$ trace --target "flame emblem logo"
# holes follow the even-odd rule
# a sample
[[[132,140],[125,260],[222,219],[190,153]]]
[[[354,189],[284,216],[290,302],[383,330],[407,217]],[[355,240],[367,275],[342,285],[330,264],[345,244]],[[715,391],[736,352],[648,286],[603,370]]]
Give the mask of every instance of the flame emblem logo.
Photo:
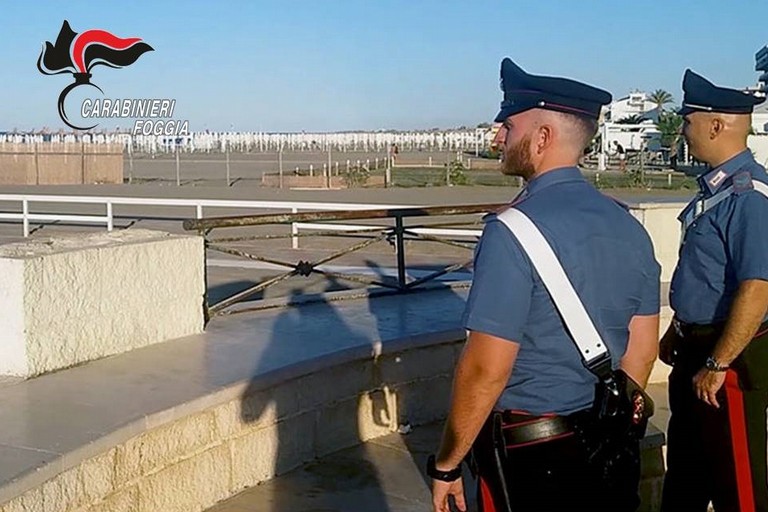
[[[143,54],[154,49],[138,37],[120,38],[104,30],[88,30],[78,34],[71,29],[69,23],[65,20],[54,44],[46,41],[37,62],[37,68],[42,74],[51,75],[69,73],[73,75],[74,81],[63,90],[58,99],[58,112],[63,122],[69,127],[80,130],[88,130],[98,125],[79,127],[69,122],[64,106],[66,95],[79,86],[91,86],[103,93],[101,89],[90,81],[92,75],[91,70],[99,64],[118,69],[132,64]]]

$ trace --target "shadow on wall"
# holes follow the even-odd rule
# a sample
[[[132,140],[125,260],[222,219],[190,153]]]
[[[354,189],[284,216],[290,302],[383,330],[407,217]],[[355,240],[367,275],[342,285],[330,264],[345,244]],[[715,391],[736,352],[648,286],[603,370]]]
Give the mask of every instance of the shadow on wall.
[[[254,481],[265,480],[335,451],[334,447],[355,445],[360,441],[356,398],[349,403],[343,402],[324,408],[316,407],[325,402],[329,392],[340,383],[324,382],[309,375],[299,379],[298,385],[281,385],[265,390],[262,378],[253,380],[242,396],[241,419],[246,423],[266,425],[253,434],[245,445],[246,457],[253,457]],[[360,460],[350,465],[345,473],[340,475],[338,464],[331,475],[321,466],[308,467],[299,488],[284,489],[279,481],[273,483],[268,502],[262,509],[266,512],[284,512],[294,510],[306,510],[309,504],[318,511],[340,505],[358,510],[388,511],[386,496],[381,492],[370,492],[379,488],[376,470],[368,461]],[[275,322],[269,345],[260,359],[272,359],[271,351],[281,352],[281,343],[289,336],[293,342],[312,344],[319,332],[345,341],[345,346],[352,338],[372,345],[372,340],[345,322],[336,309],[319,294],[307,295],[295,288],[290,295],[292,300],[312,300],[312,304],[289,306],[281,313]],[[317,490],[336,486],[336,481],[347,493],[324,493]],[[364,496],[365,503],[354,503],[361,495],[358,491],[362,486],[368,489]],[[377,415],[386,415],[386,405],[379,402]],[[337,289],[337,283],[329,282],[328,289]],[[328,503],[327,500],[341,500],[343,503]]]
[[[300,377],[287,385],[269,385],[284,381],[283,368],[253,379],[241,398],[241,420],[257,428],[244,437],[235,457],[247,460],[252,472],[234,486],[244,488],[285,473],[299,466],[361,442],[396,430],[399,423],[435,421],[444,415],[449,400],[450,380],[445,377],[434,381],[427,379],[405,389],[394,388],[387,382],[398,381],[402,375],[394,357],[382,364],[382,358],[375,357],[364,362],[341,365],[329,382],[328,372]],[[296,287],[291,294],[291,301],[313,303],[286,307],[275,320],[268,345],[256,364],[278,360],[287,343],[301,347],[316,343],[319,337],[332,337],[340,347],[369,346],[374,355],[380,350],[379,340],[406,339],[420,321],[431,332],[458,327],[460,318],[445,318],[432,322],[419,317],[430,308],[430,300],[404,300],[398,295],[368,299],[368,312],[338,314],[344,303],[333,305],[324,294],[305,294]],[[364,446],[305,465],[288,479],[277,479],[256,488],[265,511],[276,512],[299,510],[359,510],[388,512],[391,508],[383,480],[374,447]],[[422,468],[427,455],[436,448],[439,439],[419,440],[411,448],[415,465]],[[461,311],[464,300],[445,285],[450,294],[443,294],[439,305]],[[429,397],[428,403],[414,405],[406,393]],[[339,283],[330,279],[325,290],[339,290]],[[417,364],[429,371],[429,367],[419,360]],[[369,263],[368,267],[377,272],[377,265]],[[451,359],[456,351],[448,349]],[[425,480],[424,491],[429,489]]]

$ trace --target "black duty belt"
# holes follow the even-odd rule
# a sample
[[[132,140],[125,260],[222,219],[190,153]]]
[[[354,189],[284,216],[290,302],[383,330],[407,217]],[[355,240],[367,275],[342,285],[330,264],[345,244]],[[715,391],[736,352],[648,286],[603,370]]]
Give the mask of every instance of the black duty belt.
[[[503,416],[502,432],[507,448],[514,448],[547,442],[574,434],[572,422],[565,416],[550,415],[544,416],[533,416],[504,411]]]
[[[725,324],[721,323],[705,325],[697,324],[688,324],[675,319],[673,320],[677,333],[683,338],[704,338],[718,335],[723,331]]]
[[[680,321],[675,318],[673,320],[673,325],[678,335],[684,339],[689,338],[709,338],[715,336],[719,336],[723,331],[725,327],[725,322],[704,325],[702,324],[688,324]],[[765,321],[758,329],[755,337],[765,334],[768,329],[768,321]]]

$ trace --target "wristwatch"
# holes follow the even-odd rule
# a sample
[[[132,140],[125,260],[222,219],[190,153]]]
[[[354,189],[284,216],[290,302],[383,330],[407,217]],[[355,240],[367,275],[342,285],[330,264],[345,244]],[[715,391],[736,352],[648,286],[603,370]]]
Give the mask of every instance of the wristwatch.
[[[717,372],[724,372],[729,369],[729,365],[721,365],[714,357],[710,356],[706,359],[705,368],[710,371]]]
[[[446,482],[452,482],[458,479],[462,476],[462,469],[460,465],[449,471],[442,471],[437,469],[435,465],[435,455],[430,455],[427,461],[427,465],[426,469],[427,475],[434,479]]]

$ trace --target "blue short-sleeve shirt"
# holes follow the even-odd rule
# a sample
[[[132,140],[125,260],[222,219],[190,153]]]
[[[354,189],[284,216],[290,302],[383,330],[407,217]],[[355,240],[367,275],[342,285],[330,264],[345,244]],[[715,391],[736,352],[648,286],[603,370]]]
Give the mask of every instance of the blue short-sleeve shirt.
[[[734,193],[696,218],[685,233],[679,252],[679,260],[672,279],[670,290],[670,304],[677,318],[685,323],[700,324],[725,322],[740,282],[750,279],[768,280],[768,198],[752,188],[751,179],[768,184],[768,177],[764,168],[757,163],[749,150],[745,150],[699,178],[700,192],[681,214],[681,219],[699,200],[711,198],[719,192],[733,186]]]
[[[659,313],[659,283],[660,269],[654,257],[651,241],[644,229],[622,206],[599,192],[585,180],[577,168],[563,168],[547,172],[529,182],[524,199],[514,205],[533,221],[553,248],[594,323],[610,350],[615,368],[626,350],[629,320],[636,315],[651,315]],[[466,328],[519,343],[520,349],[509,381],[497,404],[501,408],[527,411],[533,414],[553,413],[566,414],[589,407],[593,400],[596,377],[584,367],[578,350],[567,333],[548,293],[530,260],[508,229],[493,215],[489,215],[476,250],[473,282],[463,319]]]

